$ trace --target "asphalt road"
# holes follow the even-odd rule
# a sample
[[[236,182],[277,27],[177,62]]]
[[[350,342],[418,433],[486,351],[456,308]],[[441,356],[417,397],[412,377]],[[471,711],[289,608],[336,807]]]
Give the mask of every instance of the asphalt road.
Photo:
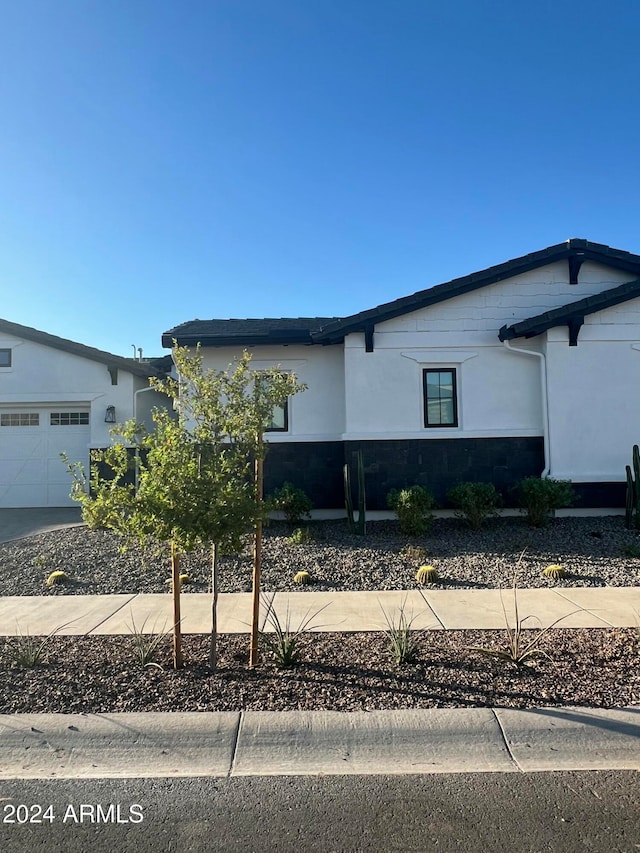
[[[640,850],[640,773],[600,771],[517,774],[492,773],[407,776],[289,777],[59,781],[0,781],[0,849],[3,853],[49,851],[64,853],[105,853],[185,851],[224,853],[281,853],[336,853],[340,851],[436,851],[497,853],[555,851],[571,853],[635,853]],[[42,823],[18,823],[39,818]]]

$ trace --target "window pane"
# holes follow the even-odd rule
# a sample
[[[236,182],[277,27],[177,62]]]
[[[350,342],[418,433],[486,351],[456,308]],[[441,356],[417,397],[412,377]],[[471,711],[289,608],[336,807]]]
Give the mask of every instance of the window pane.
[[[8,427],[39,426],[39,414],[35,413],[8,413],[0,415],[0,427]]]
[[[50,414],[50,424],[53,426],[62,426],[85,425],[89,424],[89,412],[54,412]]]
[[[441,406],[440,401],[437,400],[433,401],[429,401],[427,405],[427,412],[428,422],[430,425],[439,424],[441,423]]]
[[[11,367],[11,349],[0,349],[0,367]]]
[[[284,429],[284,406],[273,406],[273,416],[271,419],[270,429]]]
[[[438,398],[439,394],[439,374],[435,373],[426,373],[427,385],[427,396],[430,398]]]
[[[272,420],[266,431],[273,430],[286,430],[286,418],[285,407],[274,407],[272,415]]]
[[[453,384],[451,371],[447,371],[446,373],[440,373],[440,397],[451,397],[453,394]]]
[[[440,404],[441,406],[441,423],[446,425],[450,425],[454,423],[454,408],[452,398],[447,400],[442,400]]]

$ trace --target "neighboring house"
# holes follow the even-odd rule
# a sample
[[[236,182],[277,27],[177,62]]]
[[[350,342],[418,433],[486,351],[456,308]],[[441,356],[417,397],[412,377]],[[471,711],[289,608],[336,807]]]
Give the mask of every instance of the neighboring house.
[[[582,506],[623,506],[624,477],[633,444],[640,441],[640,256],[579,239],[571,240],[344,318],[265,319],[188,321],[163,334],[163,346],[201,344],[206,367],[224,368],[245,348],[252,352],[257,369],[278,364],[308,384],[307,392],[294,396],[268,436],[270,447],[265,469],[267,491],[288,479],[308,491],[318,508],[343,506],[342,467],[359,448],[364,450],[368,508],[384,509],[389,488],[427,484],[443,502],[448,488],[461,481],[492,481],[513,504],[512,484],[525,475],[546,475],[579,483]]]
[[[0,320],[0,507],[56,507],[73,505],[69,497],[71,481],[59,454],[65,451],[71,460],[82,462],[88,471],[90,449],[105,447],[110,443],[109,429],[114,424],[135,417],[149,426],[152,407],[166,402],[166,398],[149,388],[149,377],[160,375],[170,369],[169,356],[150,363],[121,357],[5,320]]]

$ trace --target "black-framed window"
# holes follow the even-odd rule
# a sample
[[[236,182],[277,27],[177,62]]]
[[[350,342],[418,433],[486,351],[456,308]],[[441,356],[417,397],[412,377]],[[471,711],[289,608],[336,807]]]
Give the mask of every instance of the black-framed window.
[[[288,402],[287,400],[283,406],[274,406],[272,416],[272,420],[266,428],[265,432],[284,432],[288,431]]]
[[[425,368],[423,372],[424,418],[424,427],[458,427],[457,393],[456,368]]]
[[[12,366],[12,350],[9,348],[0,348],[0,368],[6,368]]]

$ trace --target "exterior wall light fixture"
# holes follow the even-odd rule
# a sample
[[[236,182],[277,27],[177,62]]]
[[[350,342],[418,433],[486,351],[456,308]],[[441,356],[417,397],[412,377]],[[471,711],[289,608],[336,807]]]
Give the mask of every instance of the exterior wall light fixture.
[[[106,423],[116,423],[116,417],[115,406],[109,405],[106,409],[105,417],[104,419]]]

